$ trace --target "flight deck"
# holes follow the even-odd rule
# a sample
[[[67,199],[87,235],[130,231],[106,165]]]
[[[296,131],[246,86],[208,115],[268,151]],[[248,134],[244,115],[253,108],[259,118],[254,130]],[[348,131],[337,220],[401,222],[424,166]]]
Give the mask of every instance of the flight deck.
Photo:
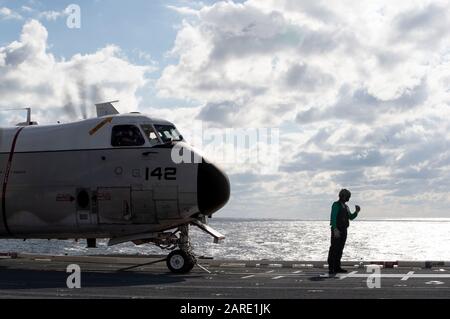
[[[188,275],[176,275],[169,272],[166,267],[163,256],[82,256],[84,257],[6,254],[0,257],[0,298],[134,298],[183,299],[225,299],[229,298],[246,299],[296,299],[339,298],[450,298],[450,262],[381,262],[373,270],[369,264],[349,262],[343,263],[348,272],[330,278],[322,262],[236,261],[199,258],[199,264]],[[80,288],[69,289],[67,285],[68,278],[71,274],[68,270],[68,265],[78,265],[80,270]]]

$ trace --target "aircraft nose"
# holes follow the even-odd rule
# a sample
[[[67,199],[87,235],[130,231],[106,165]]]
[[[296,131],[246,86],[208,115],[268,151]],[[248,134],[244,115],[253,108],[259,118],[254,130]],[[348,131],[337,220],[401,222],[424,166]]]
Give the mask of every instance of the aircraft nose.
[[[208,216],[219,210],[226,205],[230,197],[230,183],[226,174],[215,165],[203,160],[201,164],[198,165],[198,175],[197,182],[198,194],[197,192],[198,200],[198,204],[200,212],[201,213]]]

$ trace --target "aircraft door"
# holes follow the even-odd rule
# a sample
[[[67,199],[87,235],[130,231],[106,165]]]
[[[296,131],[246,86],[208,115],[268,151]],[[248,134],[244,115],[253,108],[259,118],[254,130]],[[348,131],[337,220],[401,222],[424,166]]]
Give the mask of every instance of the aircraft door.
[[[172,139],[170,128],[166,130],[162,130],[165,126],[159,126],[160,130],[150,125],[140,125],[148,141],[152,147],[142,153],[142,159],[145,166],[145,180],[144,187],[152,190],[153,212],[157,222],[161,222],[165,220],[175,220],[181,218],[179,203],[179,189],[180,165],[174,163],[171,156],[173,146],[171,143]],[[162,142],[167,144],[158,145]]]
[[[156,215],[156,211],[154,199],[153,192],[152,190],[146,190],[138,191],[132,190],[133,220],[133,224],[153,224],[157,222]]]
[[[99,188],[97,194],[98,208],[99,224],[127,224],[132,223],[133,215],[132,216],[131,193],[131,188],[124,187],[122,188]]]
[[[178,203],[178,188],[175,186],[170,186],[156,185],[154,189],[154,196],[156,208],[157,216],[158,220],[163,220],[176,219],[180,218]]]

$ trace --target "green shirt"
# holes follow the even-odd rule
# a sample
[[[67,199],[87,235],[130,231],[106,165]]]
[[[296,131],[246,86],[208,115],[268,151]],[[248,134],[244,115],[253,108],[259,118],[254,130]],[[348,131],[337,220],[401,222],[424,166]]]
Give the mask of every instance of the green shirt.
[[[337,228],[337,217],[342,205],[339,201],[334,203],[333,202],[331,213],[331,219],[330,224],[333,230]],[[350,220],[354,220],[358,215],[356,212],[352,214],[353,213],[348,212],[348,215]]]

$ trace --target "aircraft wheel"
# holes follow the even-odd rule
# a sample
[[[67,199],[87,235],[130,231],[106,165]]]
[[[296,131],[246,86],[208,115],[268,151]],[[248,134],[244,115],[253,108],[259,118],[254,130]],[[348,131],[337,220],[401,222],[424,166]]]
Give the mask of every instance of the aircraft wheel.
[[[195,265],[194,258],[189,254],[182,250],[178,250],[171,252],[168,256],[166,262],[168,267],[170,271],[176,274],[185,274],[190,272],[194,266]]]

